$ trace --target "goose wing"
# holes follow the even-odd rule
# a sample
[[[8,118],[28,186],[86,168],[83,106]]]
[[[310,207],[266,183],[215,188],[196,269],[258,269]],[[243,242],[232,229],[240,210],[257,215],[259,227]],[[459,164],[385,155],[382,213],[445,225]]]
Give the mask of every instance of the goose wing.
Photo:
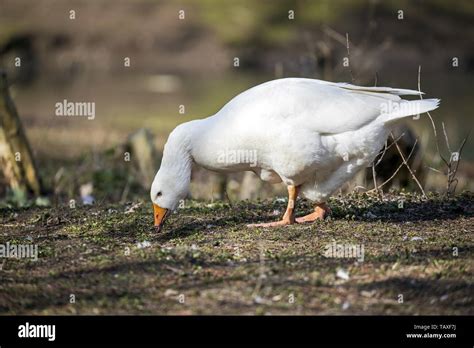
[[[357,86],[346,83],[335,83],[313,79],[295,78],[287,78],[271,81],[254,87],[240,94],[225,105],[221,112],[236,118],[249,118],[248,121],[255,123],[258,119],[269,124],[274,122],[309,128],[321,134],[336,134],[359,129],[378,118],[386,109],[403,102],[399,95],[420,95],[418,91],[385,87],[367,87]]]

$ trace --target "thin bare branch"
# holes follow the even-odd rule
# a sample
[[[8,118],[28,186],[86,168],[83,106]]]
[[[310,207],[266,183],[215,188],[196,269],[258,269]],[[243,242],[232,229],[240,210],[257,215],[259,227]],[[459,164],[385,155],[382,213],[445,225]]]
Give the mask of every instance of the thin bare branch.
[[[379,189],[377,183],[376,173],[375,169],[375,165],[372,165],[372,173],[374,185],[374,190],[377,192],[379,192]]]
[[[346,32],[346,45],[348,57],[349,65],[349,70],[351,77],[352,83],[355,83],[355,78],[352,69],[352,64],[350,54],[349,36],[348,32],[347,34]]]
[[[405,135],[405,133],[402,133],[401,135],[383,150],[378,154],[384,153],[382,154],[384,155],[387,150],[389,149]],[[376,166],[380,163],[383,157],[383,156],[377,161]]]
[[[403,161],[403,162],[409,171],[412,177],[417,184],[421,191],[425,199],[426,198],[427,198],[426,194],[421,184],[417,178],[413,171],[409,165],[398,144],[399,143],[395,143],[395,145]],[[392,138],[394,139],[393,133],[391,133]],[[416,144],[418,142],[415,142],[415,146]]]
[[[427,112],[429,118],[431,122],[435,138],[435,141],[438,155],[446,165],[447,166],[448,166],[448,162],[443,156],[441,153],[439,146],[439,141],[437,133],[436,126],[430,112]],[[424,100],[421,92],[421,65],[419,65],[418,74],[418,88],[420,99],[420,100]]]
[[[396,170],[393,174],[391,174],[393,175],[380,185],[377,187],[380,189],[393,179],[403,166],[406,163],[402,162]],[[417,140],[418,141],[416,138],[414,145],[411,150],[409,154],[406,159],[407,162],[411,157],[417,144]],[[366,192],[371,192],[375,191],[375,187],[374,189],[368,191]]]
[[[376,163],[375,162],[375,166],[378,166],[382,160],[388,148],[387,145],[387,140],[384,145],[384,149],[383,150],[379,152],[380,157]]]
[[[396,139],[394,139],[392,143],[388,146],[387,145],[387,141],[385,142],[384,149],[378,153],[381,155],[377,162],[372,164],[372,173],[374,185],[374,190],[377,192],[379,192],[379,188],[377,183],[375,167],[377,167],[381,162],[386,153],[386,151],[403,137],[405,133],[403,133]]]
[[[451,148],[450,146],[448,137],[444,122],[442,122],[442,127],[445,138],[446,144],[448,149],[451,154],[452,152]]]
[[[441,171],[432,167],[428,166],[425,167],[431,170],[440,174],[444,175],[446,174]]]
[[[449,195],[455,192],[458,182],[458,178],[457,180],[456,176],[461,159],[461,155],[464,147],[470,134],[470,130],[468,134],[465,138],[464,138],[457,152],[457,157],[455,161],[452,155],[448,166],[448,170],[447,177],[448,177],[446,189],[446,194]],[[454,162],[454,167],[453,165]]]
[[[324,33],[329,36],[329,37],[342,44],[342,45],[346,45],[346,38],[341,34],[330,27],[326,25],[323,28]]]

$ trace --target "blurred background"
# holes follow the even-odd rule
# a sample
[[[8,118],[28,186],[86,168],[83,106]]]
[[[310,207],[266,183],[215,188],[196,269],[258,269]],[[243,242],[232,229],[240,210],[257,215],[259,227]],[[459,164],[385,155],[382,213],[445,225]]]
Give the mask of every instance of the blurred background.
[[[418,69],[421,64],[421,88],[428,96],[442,99],[441,107],[432,113],[438,132],[441,152],[448,160],[472,127],[474,60],[474,2],[469,0],[452,2],[442,0],[396,1],[359,0],[343,1],[318,0],[270,1],[230,0],[173,1],[157,0],[69,0],[0,0],[0,67],[7,72],[12,96],[33,151],[45,189],[56,203],[93,196],[98,201],[128,201],[139,197],[148,199],[149,178],[137,159],[139,150],[130,149],[130,140],[138,134],[151,141],[156,150],[153,166],[158,169],[161,151],[169,133],[175,126],[186,121],[211,115],[237,94],[259,83],[279,77],[305,77],[362,84],[418,89]],[[430,119],[424,115],[418,120],[410,120],[407,128],[396,131],[405,134],[402,148],[407,153],[418,138],[417,148],[410,162],[427,191],[446,192],[446,167],[439,157]],[[263,184],[252,174],[242,173],[224,177],[196,168],[193,172],[192,197],[199,199],[252,199],[269,197],[282,191],[282,187]],[[463,151],[458,171],[457,191],[473,189],[474,159],[474,143],[468,138]],[[59,117],[55,115],[55,104],[64,100],[76,102],[95,102],[95,119],[89,120],[85,117]],[[376,169],[381,181],[390,176],[401,162],[395,151]],[[392,183],[397,188],[419,190],[404,167]],[[368,170],[342,189],[346,191],[358,186],[373,188],[372,171]],[[0,197],[12,201],[17,198],[0,182]],[[344,66],[344,58],[348,56],[346,32],[350,43],[350,67]],[[451,151],[447,149],[441,123],[445,123]],[[124,154],[130,151],[132,160],[124,160]],[[21,67],[14,63],[19,56]]]

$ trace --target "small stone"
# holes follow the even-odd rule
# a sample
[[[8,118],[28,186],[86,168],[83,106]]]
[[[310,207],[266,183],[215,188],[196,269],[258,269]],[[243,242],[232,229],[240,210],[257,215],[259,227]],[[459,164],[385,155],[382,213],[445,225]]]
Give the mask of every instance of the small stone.
[[[367,212],[365,215],[366,217],[370,219],[374,219],[377,218],[377,215],[374,214],[370,212]]]
[[[375,290],[369,291],[364,290],[362,291],[361,292],[361,296],[368,298],[369,298],[374,296],[376,292]]]
[[[167,289],[164,294],[165,297],[169,297],[176,296],[178,295],[178,291],[177,291],[173,289]]]
[[[127,214],[135,212],[135,211],[139,206],[140,208],[141,202],[137,202],[139,203],[136,203],[129,207],[125,212],[125,214]]]
[[[349,280],[350,276],[349,278],[349,273],[343,269],[339,269],[336,274],[337,277],[344,280]]]
[[[277,302],[281,300],[282,299],[282,295],[276,295],[272,297],[272,301]]]
[[[151,243],[148,241],[144,241],[142,242],[138,242],[137,244],[137,248],[142,249],[146,248],[151,246]]]
[[[268,301],[261,297],[257,295],[257,296],[254,297],[254,302],[257,304],[267,304],[268,302]]]

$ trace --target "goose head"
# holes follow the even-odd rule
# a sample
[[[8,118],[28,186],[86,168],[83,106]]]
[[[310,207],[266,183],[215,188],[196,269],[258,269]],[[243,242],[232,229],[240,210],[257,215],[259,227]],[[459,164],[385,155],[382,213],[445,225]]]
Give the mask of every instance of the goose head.
[[[159,232],[162,228],[165,221],[171,212],[172,213],[176,209],[180,201],[186,197],[188,184],[186,182],[183,178],[179,178],[172,176],[170,171],[162,166],[156,175],[150,190],[150,194],[154,210],[154,221],[155,229]]]
[[[160,168],[156,174],[150,189],[150,197],[153,204],[154,212],[154,224],[157,232],[161,231],[164,223],[168,217],[178,206],[180,202],[186,198],[190,181],[191,175],[192,160],[190,154],[190,148],[189,133],[184,124],[175,129],[170,135],[167,142],[164,147],[163,156]]]

